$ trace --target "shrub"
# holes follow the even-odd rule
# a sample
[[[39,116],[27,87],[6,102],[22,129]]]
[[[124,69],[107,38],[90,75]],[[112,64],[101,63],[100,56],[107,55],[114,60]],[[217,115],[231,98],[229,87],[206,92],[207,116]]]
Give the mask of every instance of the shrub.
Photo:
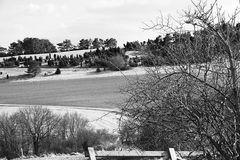
[[[61,72],[60,68],[57,68],[55,72],[55,74],[61,74]]]
[[[15,62],[11,61],[7,61],[3,63],[5,64],[5,67],[15,67]]]
[[[29,62],[29,66],[27,72],[28,73],[33,75],[34,76],[35,76],[41,72],[40,63],[37,61],[33,61],[35,60]]]
[[[20,62],[18,61],[16,61],[14,62],[16,66],[19,66],[20,64]]]
[[[48,61],[48,66],[54,66],[54,60],[48,60],[47,63]]]
[[[96,59],[94,62],[96,66],[104,68],[107,68],[108,66],[108,61],[105,59]]]
[[[71,66],[78,66],[80,62],[78,59],[74,58],[75,59],[70,60],[70,62],[69,62]]]
[[[62,68],[67,67],[68,66],[68,62],[65,60],[63,59],[59,61],[59,67]]]
[[[118,55],[114,56],[109,59],[108,66],[110,70],[116,71],[121,70],[125,70],[127,69],[127,65],[126,61],[125,61],[123,56],[121,55]]]
[[[145,66],[149,67],[150,66],[154,66],[155,65],[154,60],[155,59],[150,56],[146,56],[148,57],[143,57],[142,60],[142,65]]]
[[[129,64],[130,67],[137,67],[137,63],[133,61],[130,61]]]
[[[96,72],[101,72],[100,68],[98,67],[96,70]]]

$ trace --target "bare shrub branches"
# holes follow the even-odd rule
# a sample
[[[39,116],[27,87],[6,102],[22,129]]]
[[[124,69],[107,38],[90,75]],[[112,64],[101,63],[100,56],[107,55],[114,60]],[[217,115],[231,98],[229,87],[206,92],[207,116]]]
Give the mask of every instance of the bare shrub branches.
[[[158,66],[149,73],[146,78],[136,82],[134,85],[129,86],[126,91],[130,96],[125,107],[122,108],[122,114],[129,118],[126,123],[128,127],[123,126],[124,130],[123,138],[127,136],[131,143],[142,148],[163,149],[157,144],[159,143],[180,149],[204,150],[205,156],[214,159],[239,159],[240,147],[239,141],[240,137],[239,73],[239,46],[240,42],[239,35],[239,24],[236,22],[239,10],[235,10],[232,16],[226,17],[219,6],[216,0],[209,4],[207,1],[201,1],[193,2],[193,9],[184,12],[186,24],[190,24],[195,28],[193,33],[182,31],[178,32],[169,21],[169,19],[162,18],[153,25],[147,27],[163,31],[170,31],[168,37],[170,37],[168,41],[164,40],[155,41],[152,45],[149,51],[159,61],[158,65],[166,65],[162,67]],[[148,141],[144,140],[148,135]],[[182,28],[182,24],[180,26],[176,28]],[[146,134],[147,130],[149,134]]]

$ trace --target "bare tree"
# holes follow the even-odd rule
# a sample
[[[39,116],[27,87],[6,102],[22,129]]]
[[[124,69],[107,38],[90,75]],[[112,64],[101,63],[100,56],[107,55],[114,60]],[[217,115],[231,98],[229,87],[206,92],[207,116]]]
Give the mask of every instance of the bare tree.
[[[68,114],[69,120],[68,129],[69,133],[69,137],[72,141],[73,142],[73,146],[76,152],[80,147],[81,149],[82,145],[83,144],[78,144],[77,140],[79,135],[79,132],[80,134],[82,130],[86,130],[87,126],[88,128],[88,123],[89,121],[83,117],[81,117],[83,116],[77,113],[71,113],[73,114]]]
[[[82,146],[81,145],[83,144],[78,144],[77,140],[80,132],[83,130],[87,130],[89,126],[88,121],[89,123],[88,119],[84,118],[81,114],[75,113],[65,113],[62,117],[60,122],[58,126],[58,135],[60,135],[62,141],[68,141],[69,148],[71,146],[72,149],[74,149],[74,151],[78,151]]]
[[[7,115],[8,114],[2,114],[0,117],[0,150],[3,155],[0,156],[4,156],[8,159],[10,159],[15,158],[20,156],[19,140],[18,135],[18,129],[17,124],[16,117]]]
[[[52,133],[57,126],[57,125],[59,122],[59,117],[52,113],[49,109],[41,107],[42,106],[37,106],[35,107],[30,107],[19,109],[19,110],[16,114],[18,118],[18,121],[19,125],[25,129],[31,138],[32,139],[33,149],[35,155],[39,155],[39,151],[40,143]]]
[[[128,117],[129,132],[135,135],[131,142],[141,142],[146,135],[142,134],[149,128],[153,128],[161,135],[153,134],[147,136],[154,137],[162,136],[167,145],[171,145],[180,149],[185,148],[203,150],[206,154],[206,158],[217,159],[228,159],[240,160],[240,144],[239,140],[240,136],[239,79],[239,46],[240,42],[239,33],[239,26],[236,22],[238,13],[238,9],[228,19],[222,12],[216,1],[210,4],[205,1],[200,1],[197,3],[193,2],[194,10],[185,11],[184,21],[188,24],[192,24],[194,29],[194,36],[191,38],[184,36],[186,32],[182,30],[182,25],[176,29],[169,22],[165,23],[160,19],[159,23],[154,24],[153,28],[163,30],[172,31],[173,38],[164,49],[166,55],[165,58],[156,55],[155,59],[161,58],[166,62],[166,56],[173,66],[159,67],[150,70],[146,78],[139,80],[133,85],[125,90],[130,96],[126,105],[121,109],[124,116]]]

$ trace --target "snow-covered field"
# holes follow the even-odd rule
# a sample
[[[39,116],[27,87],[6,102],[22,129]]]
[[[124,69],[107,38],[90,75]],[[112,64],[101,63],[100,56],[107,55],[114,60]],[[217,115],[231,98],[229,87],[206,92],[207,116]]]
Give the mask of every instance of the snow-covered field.
[[[104,71],[97,73],[95,68],[79,68],[75,67],[77,68],[62,68],[61,70],[61,74],[59,75],[53,75],[57,69],[53,68],[43,68],[41,69],[41,73],[37,76],[31,79],[17,80],[17,82],[26,81],[39,81],[58,80],[76,79],[89,78],[98,78],[105,77],[118,76],[141,75],[146,74],[146,67],[139,67],[133,68],[129,70],[123,71],[115,71],[117,72],[109,71]],[[0,72],[2,72],[1,76],[0,74],[0,79],[6,77],[6,75],[12,76],[16,76],[26,74],[27,68],[0,68]]]

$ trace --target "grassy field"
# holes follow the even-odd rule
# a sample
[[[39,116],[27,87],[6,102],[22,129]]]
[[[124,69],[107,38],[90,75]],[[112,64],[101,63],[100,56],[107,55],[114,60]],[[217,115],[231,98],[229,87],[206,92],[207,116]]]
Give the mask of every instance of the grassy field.
[[[71,106],[85,107],[102,108],[116,108],[118,104],[122,102],[125,96],[120,93],[120,88],[126,86],[128,81],[123,77],[111,77],[82,79],[62,80],[51,81],[29,82],[20,82],[0,83],[1,92],[0,93],[1,104],[13,104],[46,105]],[[132,80],[135,76],[127,76]]]

